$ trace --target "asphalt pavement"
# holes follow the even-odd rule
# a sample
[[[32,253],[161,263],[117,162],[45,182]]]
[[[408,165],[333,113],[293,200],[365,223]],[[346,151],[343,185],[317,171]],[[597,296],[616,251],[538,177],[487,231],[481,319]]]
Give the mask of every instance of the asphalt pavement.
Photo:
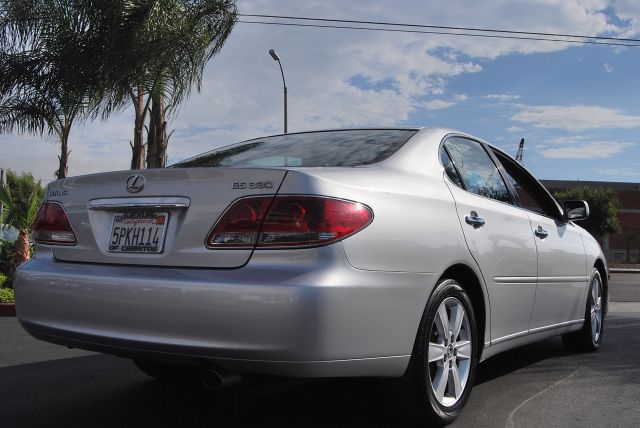
[[[611,277],[612,285],[610,288],[610,300],[617,302],[640,302],[640,272],[636,273],[614,273]]]
[[[386,381],[372,379],[310,381],[277,394],[261,394],[234,390],[210,391],[193,384],[166,386],[144,375],[127,359],[73,350],[37,341],[25,333],[14,318],[0,318],[0,427],[100,427],[105,426],[160,427],[194,426],[223,427],[247,426],[346,427],[403,426],[385,398]],[[597,353],[571,354],[565,350],[559,338],[554,338],[501,354],[479,365],[476,384],[466,408],[453,426],[460,427],[636,427],[640,426],[640,285],[640,274],[613,274],[611,289],[612,304],[606,321],[602,348]]]

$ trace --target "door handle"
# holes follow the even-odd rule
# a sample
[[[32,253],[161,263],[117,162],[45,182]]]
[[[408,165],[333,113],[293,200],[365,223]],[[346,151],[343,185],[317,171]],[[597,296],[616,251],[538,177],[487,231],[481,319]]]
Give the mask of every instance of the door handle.
[[[465,217],[465,222],[470,225],[471,225],[475,228],[479,228],[485,224],[485,220],[479,217],[478,216],[477,212],[473,211],[471,211],[469,215]]]
[[[540,226],[539,225],[536,231],[534,232],[536,236],[542,239],[546,238],[548,236],[548,232]]]

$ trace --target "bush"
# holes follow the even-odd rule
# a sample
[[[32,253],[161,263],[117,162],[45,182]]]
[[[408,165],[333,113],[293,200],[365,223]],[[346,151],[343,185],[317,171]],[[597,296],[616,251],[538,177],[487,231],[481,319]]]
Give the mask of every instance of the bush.
[[[4,285],[8,288],[11,284],[11,279],[14,273],[16,268],[15,263],[16,257],[17,241],[6,241],[0,240],[0,275],[3,275],[7,277],[8,281],[9,282]]]
[[[0,288],[0,303],[14,303],[14,292],[12,289],[8,288]]]
[[[1,273],[0,274],[0,288],[4,288],[8,286],[9,278],[5,275]]]

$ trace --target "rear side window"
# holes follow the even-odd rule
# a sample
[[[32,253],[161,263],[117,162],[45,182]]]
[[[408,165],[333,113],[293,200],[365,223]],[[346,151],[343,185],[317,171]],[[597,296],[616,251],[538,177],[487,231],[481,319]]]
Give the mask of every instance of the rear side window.
[[[466,190],[473,193],[500,201],[512,204],[513,202],[505,183],[500,174],[496,166],[482,146],[478,142],[469,140],[465,138],[455,137],[446,140],[444,146],[456,168],[458,172]]]
[[[464,187],[456,170],[444,147],[441,147],[440,152],[440,158],[445,170],[445,172],[450,179],[458,186],[464,188]]]
[[[282,135],[251,140],[218,149],[172,165],[173,168],[210,167],[248,168],[255,167],[335,167],[369,165],[385,160],[398,150],[410,138],[418,131],[414,130],[399,130],[350,130],[303,133]]]

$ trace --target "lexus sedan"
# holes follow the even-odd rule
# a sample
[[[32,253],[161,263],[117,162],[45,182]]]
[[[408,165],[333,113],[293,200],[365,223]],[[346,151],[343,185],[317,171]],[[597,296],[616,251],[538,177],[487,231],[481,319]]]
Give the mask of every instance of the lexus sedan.
[[[295,378],[342,377],[393,377],[394,398],[413,417],[440,425],[453,421],[469,397],[478,363],[505,350],[559,334],[568,348],[586,352],[600,348],[607,305],[607,265],[597,241],[574,222],[590,215],[585,201],[557,202],[525,168],[498,148],[468,134],[441,128],[335,130],[278,135],[250,140],[205,153],[163,169],[102,173],[58,180],[49,185],[35,222],[36,256],[18,270],[15,287],[18,317],[23,327],[36,338],[62,345],[108,353],[132,359],[145,373],[164,380],[199,374],[207,385],[224,386],[245,381],[256,374]]]

